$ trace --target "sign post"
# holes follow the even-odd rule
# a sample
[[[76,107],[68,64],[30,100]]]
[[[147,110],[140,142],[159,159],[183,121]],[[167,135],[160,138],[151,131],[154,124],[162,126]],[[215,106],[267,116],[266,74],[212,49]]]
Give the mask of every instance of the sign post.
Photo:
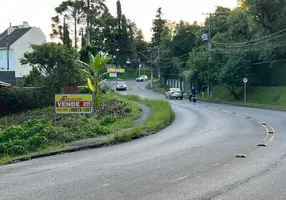
[[[56,94],[55,97],[55,113],[60,114],[64,114],[79,113],[83,114],[84,113],[92,113],[93,111],[93,98],[91,94]]]
[[[244,103],[246,103],[246,84],[248,81],[248,79],[246,78],[243,79],[244,87]]]

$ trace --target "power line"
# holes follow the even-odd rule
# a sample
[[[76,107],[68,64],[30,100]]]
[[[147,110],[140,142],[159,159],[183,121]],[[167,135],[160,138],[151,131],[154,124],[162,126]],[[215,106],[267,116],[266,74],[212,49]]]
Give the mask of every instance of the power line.
[[[216,48],[216,50],[222,53],[234,53],[251,52],[261,52],[266,50],[273,49],[281,47],[286,46],[286,41],[282,41],[284,42],[278,42],[280,43],[273,44],[269,46],[265,46],[264,48],[255,49],[255,48],[244,49],[240,48],[234,49],[228,49]]]
[[[213,41],[214,44],[223,45],[231,46],[246,45],[250,45],[247,43],[250,43],[260,41],[270,41],[270,40],[278,38],[283,36],[286,35],[286,33],[284,33],[280,35],[276,36],[273,38],[268,38],[271,37],[278,34],[278,33],[282,33],[282,32],[286,31],[286,28],[283,29],[275,33],[259,38],[244,42],[238,43],[222,43]]]

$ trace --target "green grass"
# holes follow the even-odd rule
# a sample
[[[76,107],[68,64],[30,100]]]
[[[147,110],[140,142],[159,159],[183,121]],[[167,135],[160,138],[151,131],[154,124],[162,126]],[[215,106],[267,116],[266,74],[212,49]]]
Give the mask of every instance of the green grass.
[[[167,126],[174,120],[174,114],[168,101],[162,100],[156,100],[142,99],[135,95],[124,95],[116,94],[116,96],[109,94],[104,97],[110,99],[117,99],[126,104],[132,112],[123,117],[118,118],[115,122],[106,124],[104,128],[108,130],[112,130],[113,132],[117,132],[114,136],[109,138],[104,141],[106,145],[114,144],[122,142],[127,142],[134,139],[143,137],[143,136],[155,133]],[[31,156],[45,153],[58,151],[64,148],[65,142],[92,137],[96,137],[98,134],[83,134],[86,132],[76,132],[84,128],[82,127],[87,125],[77,116],[80,123],[76,122],[72,117],[69,122],[74,123],[75,130],[72,130],[73,133],[78,135],[71,135],[70,130],[65,127],[57,126],[53,128],[51,122],[42,123],[46,121],[37,121],[37,126],[36,127],[29,121],[24,122],[29,129],[24,128],[28,134],[33,134],[28,131],[33,131],[38,133],[41,135],[37,135],[36,141],[43,138],[47,142],[35,147],[33,150],[26,150],[19,145],[27,144],[26,141],[18,137],[13,137],[14,133],[22,133],[21,124],[14,126],[16,125],[9,126],[14,128],[16,132],[8,132],[12,134],[9,142],[4,139],[8,136],[6,134],[4,138],[3,131],[0,134],[0,147],[5,145],[10,149],[0,154],[0,164],[5,164],[10,163],[14,160],[24,159],[26,160],[31,158]],[[140,116],[140,108],[137,103],[144,104],[150,106],[151,112],[144,124],[132,128],[133,124],[133,121]],[[13,116],[17,119],[17,123],[25,119],[25,113],[20,113],[18,119],[16,115]],[[37,110],[35,111],[29,111],[31,116],[29,118],[41,112]],[[131,129],[118,133],[118,131],[126,129],[127,128],[131,128]],[[94,119],[90,119],[92,123],[99,123]],[[51,136],[56,137],[55,140],[50,142]],[[41,131],[37,132],[38,128],[40,130],[46,130],[42,133]],[[27,142],[34,142],[30,138]],[[57,140],[61,138],[61,135],[63,140]],[[67,141],[65,137],[70,138]],[[14,140],[15,143],[9,143]],[[22,153],[18,153],[20,149]],[[50,108],[47,108],[48,113]],[[88,125],[92,127],[92,124]]]
[[[12,162],[13,158],[11,156],[7,155],[2,155],[4,156],[0,157],[0,165],[8,164]]]
[[[105,142],[107,144],[114,144],[123,142],[127,142],[137,138],[140,138],[150,134],[153,134],[164,128],[170,124],[171,124],[174,119],[175,116],[172,110],[171,106],[168,101],[162,100],[158,100],[142,99],[139,97],[135,95],[117,95],[123,98],[143,104],[147,105],[151,107],[151,112],[147,118],[144,124],[145,125],[137,126],[130,130],[115,134],[116,135],[112,138],[108,138]]]
[[[153,91],[156,92],[163,94],[167,93],[165,92],[171,87],[161,84],[160,84],[158,79],[155,79],[153,82]],[[148,83],[146,87],[146,89],[149,89],[150,91],[151,87],[151,83]]]
[[[124,99],[115,97],[109,94],[103,97],[103,104],[97,108],[97,113],[95,114],[84,115],[76,114],[57,116],[57,122],[54,123],[53,107],[33,110],[1,118],[2,122],[6,122],[4,129],[0,133],[0,163],[6,163],[19,156],[29,157],[30,154],[48,152],[53,151],[57,149],[61,149],[64,144],[70,142],[82,139],[106,135],[122,129],[133,127],[133,121],[140,117],[140,108],[138,104]],[[103,116],[98,116],[100,112]]]
[[[132,109],[132,112],[130,114],[123,118],[121,118],[117,120],[113,123],[108,126],[109,129],[113,131],[116,131],[132,127],[134,120],[138,119],[140,116],[141,111],[139,106],[138,104],[131,101],[129,101],[123,98],[121,98],[118,100],[125,102],[128,107]],[[113,94],[112,96],[111,94],[110,97],[114,98]]]
[[[221,103],[244,106],[253,107],[272,109],[282,110],[286,110],[286,86],[269,87],[255,86],[247,86],[247,103],[243,103],[243,87],[237,87],[236,91],[239,97],[239,99],[235,99],[235,97],[231,94],[227,88],[220,86],[214,86],[213,88],[212,86],[213,96],[211,102]],[[207,98],[202,99],[199,93],[199,99],[203,100],[207,100]]]
[[[212,98],[210,102],[227,104],[244,106],[249,107],[253,107],[269,109],[282,110],[286,110],[286,86],[267,87],[259,86],[251,86],[247,85],[247,103],[243,103],[243,87],[237,87],[235,92],[239,95],[239,99],[235,99],[235,98],[226,87],[220,86],[212,86]],[[157,85],[153,90],[159,93],[165,93],[167,86],[161,85]],[[201,92],[198,95],[198,100],[208,101],[207,97],[203,98],[201,96]],[[185,98],[188,98],[188,95],[186,95]],[[204,94],[206,95],[207,90]]]
[[[155,86],[159,84],[159,80],[158,79],[154,79],[153,82],[153,86],[157,87]],[[151,82],[150,82],[146,85],[146,89],[151,89]]]
[[[58,151],[64,148],[64,144],[62,143],[55,143],[43,149],[39,149],[38,151],[34,152],[29,152],[23,155],[17,156],[4,155],[0,157],[0,165],[2,165],[9,164],[13,162],[13,160],[21,160],[21,159],[25,160],[29,160],[34,155],[39,155],[44,153],[55,152],[53,151]]]

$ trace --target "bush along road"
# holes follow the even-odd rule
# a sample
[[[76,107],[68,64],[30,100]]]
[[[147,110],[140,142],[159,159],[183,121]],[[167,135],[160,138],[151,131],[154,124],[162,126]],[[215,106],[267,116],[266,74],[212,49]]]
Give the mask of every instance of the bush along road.
[[[104,96],[103,101],[94,114],[84,115],[58,115],[54,118],[54,107],[49,107],[28,111],[7,116],[0,118],[1,129],[0,130],[0,164],[7,164],[47,156],[93,148],[116,144],[130,141],[134,139],[143,137],[147,135],[155,133],[169,125],[174,120],[174,114],[171,107],[167,101],[141,99],[137,96],[133,95],[108,94]]]
[[[239,99],[235,98],[226,87],[220,86],[212,86],[212,99],[208,100],[206,92],[203,98],[201,93],[198,93],[197,97],[199,101],[214,103],[234,105],[248,107],[267,109],[274,110],[286,111],[286,100],[285,102],[286,94],[285,96],[286,90],[286,86],[267,87],[259,86],[247,86],[247,102],[245,103],[243,102],[244,96],[243,91],[243,87],[237,87],[236,92],[238,95]],[[154,87],[152,91],[162,94],[165,94],[166,90],[171,87],[160,84],[156,81],[154,81]],[[145,88],[151,90],[150,83]],[[183,97],[185,98],[189,98],[188,94]],[[271,93],[268,92],[271,91]]]

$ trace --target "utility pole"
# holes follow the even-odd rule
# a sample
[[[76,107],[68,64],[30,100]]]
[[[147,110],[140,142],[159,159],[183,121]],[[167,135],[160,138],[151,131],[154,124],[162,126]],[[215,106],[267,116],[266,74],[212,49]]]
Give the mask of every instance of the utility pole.
[[[211,19],[212,13],[206,13],[204,14],[203,12],[203,15],[207,15],[209,16],[208,25],[208,30],[209,28],[208,33],[207,41],[208,43],[208,48],[209,54],[210,52],[212,47],[211,36]],[[210,100],[210,82],[208,79],[208,100]],[[212,60],[211,55],[212,54],[210,54],[209,61],[211,61]]]
[[[153,89],[153,72],[152,59],[152,51],[150,50],[149,49],[150,53],[150,61],[151,75],[151,89]]]
[[[90,0],[87,0],[87,8],[88,6],[87,15],[87,27],[86,32],[87,42],[87,46],[90,45]]]
[[[158,77],[160,84],[161,82],[161,76],[160,67],[158,64]],[[157,49],[158,51],[158,63],[160,60],[160,47],[159,45]]]
[[[208,39],[208,48],[210,51],[212,47],[211,36],[211,19],[212,13],[208,13],[209,15],[209,20],[208,24],[209,28]]]

